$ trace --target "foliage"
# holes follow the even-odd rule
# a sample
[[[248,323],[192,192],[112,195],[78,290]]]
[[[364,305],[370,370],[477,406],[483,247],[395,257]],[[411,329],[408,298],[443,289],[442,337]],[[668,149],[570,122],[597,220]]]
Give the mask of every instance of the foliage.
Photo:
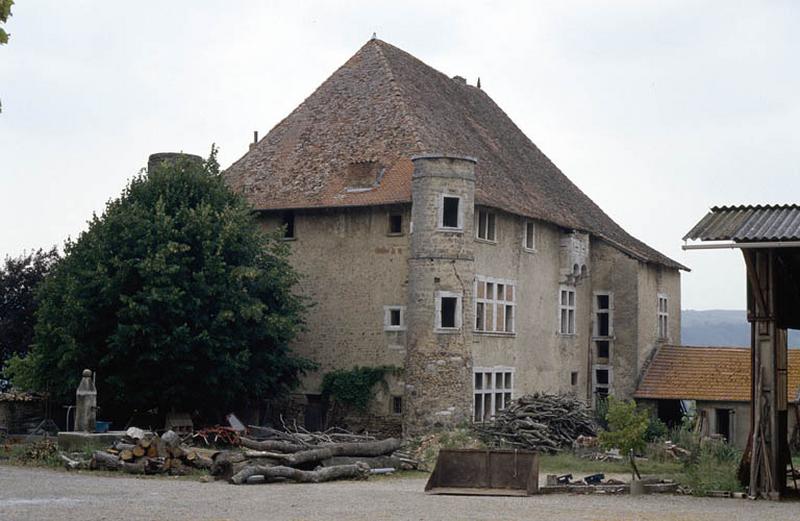
[[[0,368],[10,358],[15,355],[24,355],[33,341],[36,303],[35,294],[36,288],[60,258],[58,250],[54,247],[49,250],[40,250],[15,258],[7,257],[4,264],[0,269]],[[0,380],[0,391],[2,391],[4,381]]]
[[[669,432],[667,425],[654,414],[650,414],[648,423],[644,438],[646,442],[651,442],[665,439]]]
[[[102,216],[94,216],[77,240],[66,241],[65,256],[40,286],[34,347],[26,358],[12,363],[14,381],[34,390],[47,390],[59,400],[71,397],[84,367],[96,370],[100,404],[106,417],[157,408],[162,413],[172,408],[216,415],[249,400],[266,398],[289,390],[311,363],[293,355],[287,346],[302,328],[306,302],[291,292],[299,277],[288,263],[288,246],[274,237],[265,235],[245,201],[223,184],[213,150],[205,163],[184,158],[135,176],[118,198],[109,202]]]
[[[645,411],[637,411],[636,403],[632,400],[628,402],[609,397],[607,418],[608,422],[608,430],[599,432],[599,443],[606,449],[616,448],[620,449],[621,454],[626,455],[632,450],[638,453],[646,447],[645,436],[649,422],[649,413]]]
[[[0,459],[7,459],[11,464],[37,466],[58,467],[62,465],[56,442],[47,438],[31,443],[7,444],[0,447]]]
[[[14,0],[0,0],[0,24],[5,24],[10,16],[12,16],[11,9],[14,3]],[[7,44],[10,35],[5,31],[3,27],[0,27],[0,45]]]
[[[349,370],[340,369],[325,374],[322,381],[321,390],[323,396],[336,401],[341,404],[351,406],[362,411],[366,409],[373,395],[372,389],[375,385],[384,380],[385,375],[396,371],[397,369],[391,366],[365,367],[356,366]]]
[[[737,492],[742,490],[742,486],[739,482],[737,476],[738,464],[741,458],[741,452],[732,446],[721,440],[706,439],[699,443],[698,449],[692,455],[685,465],[685,478],[684,483],[692,489],[692,494],[701,496],[713,491],[722,491]]]
[[[596,405],[594,410],[595,412],[595,421],[600,429],[608,430],[608,423],[607,419],[608,409],[608,398],[606,397],[597,396]]]

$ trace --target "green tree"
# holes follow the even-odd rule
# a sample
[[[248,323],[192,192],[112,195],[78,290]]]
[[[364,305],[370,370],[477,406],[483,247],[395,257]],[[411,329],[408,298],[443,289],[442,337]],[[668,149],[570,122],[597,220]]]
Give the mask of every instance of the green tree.
[[[14,355],[24,355],[33,341],[36,303],[35,290],[60,257],[55,247],[49,250],[39,250],[16,258],[6,257],[4,264],[0,268],[0,367]],[[0,379],[0,391],[4,390],[7,382]]]
[[[9,17],[12,16],[11,12],[11,8],[14,4],[14,0],[0,0],[0,24],[5,25]],[[2,26],[0,28],[0,44],[8,44],[9,35]]]
[[[298,276],[288,263],[288,245],[262,231],[250,207],[223,184],[213,150],[208,162],[193,161],[185,157],[136,176],[117,199],[110,201],[102,215],[91,218],[87,231],[65,245],[65,256],[41,287],[34,346],[27,358],[13,360],[8,369],[15,382],[51,392],[56,398],[71,399],[83,368],[97,370],[98,400],[107,417],[124,415],[132,410],[197,410],[212,417],[246,401],[271,397],[289,390],[311,363],[292,354],[287,345],[302,328],[306,303],[292,292]]]
[[[623,456],[627,456],[632,448],[637,453],[646,447],[645,436],[648,428],[650,416],[646,410],[637,411],[636,403],[632,400],[628,402],[609,397],[607,415],[608,429],[599,433],[599,442],[605,449],[618,448]]]

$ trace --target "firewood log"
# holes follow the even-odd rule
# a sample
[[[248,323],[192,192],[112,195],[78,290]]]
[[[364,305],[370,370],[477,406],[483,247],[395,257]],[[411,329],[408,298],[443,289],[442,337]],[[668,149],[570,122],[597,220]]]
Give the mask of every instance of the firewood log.
[[[270,440],[258,441],[243,437],[240,439],[242,447],[260,451],[267,451],[287,453],[295,453],[311,447],[284,441]]]
[[[132,453],[135,458],[140,458],[146,455],[146,449],[138,445],[132,449]]]
[[[118,458],[125,462],[129,462],[133,460],[134,459],[134,455],[133,450],[130,450],[126,449],[121,451]]]
[[[159,457],[159,453],[158,448],[155,444],[151,444],[146,450],[146,454],[148,458],[154,458]]]
[[[283,466],[267,467],[252,465],[246,467],[229,479],[232,484],[241,484],[246,483],[248,478],[255,476],[263,476],[268,481],[280,478],[292,480],[297,482],[314,483],[343,479],[365,479],[369,474],[369,467],[363,464],[358,463],[353,465],[344,465],[322,468],[315,471],[305,471]]]
[[[91,469],[110,470],[118,470],[121,466],[121,460],[116,456],[103,451],[94,451],[90,466]]]
[[[167,447],[172,448],[177,447],[181,443],[181,439],[179,435],[172,430],[168,430],[162,434],[161,439]]]
[[[141,447],[145,449],[147,449],[152,445],[153,439],[151,436],[145,436],[136,443]]]

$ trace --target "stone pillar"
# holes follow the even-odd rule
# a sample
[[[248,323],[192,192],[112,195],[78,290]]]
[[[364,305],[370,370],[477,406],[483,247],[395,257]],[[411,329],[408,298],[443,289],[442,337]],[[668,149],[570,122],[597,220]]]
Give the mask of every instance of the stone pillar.
[[[96,430],[97,393],[95,387],[92,371],[88,369],[83,371],[81,381],[76,391],[75,427],[75,431],[92,432]]]
[[[412,157],[414,164],[412,183],[412,234],[409,261],[409,297],[407,305],[407,344],[403,428],[405,436],[413,436],[433,430],[446,429],[472,419],[472,344],[473,316],[472,297],[474,278],[474,212],[475,160],[471,158],[437,155]],[[437,319],[441,312],[437,302],[442,293],[460,298],[457,328],[438,328]],[[459,197],[459,218],[457,228],[442,228],[443,197]]]
[[[155,153],[150,155],[148,159],[148,172],[153,172],[164,163],[176,163],[180,161],[185,161],[192,164],[202,165],[204,159],[199,156],[191,154],[168,152],[164,152],[160,153]]]

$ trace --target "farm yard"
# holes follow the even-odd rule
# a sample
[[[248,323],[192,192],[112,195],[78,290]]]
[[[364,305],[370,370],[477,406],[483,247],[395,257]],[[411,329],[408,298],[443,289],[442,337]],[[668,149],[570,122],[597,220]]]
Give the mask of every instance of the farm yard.
[[[234,487],[218,482],[203,483],[191,478],[111,477],[83,472],[77,475],[55,470],[0,466],[0,519],[11,521],[43,521],[72,519],[124,521],[145,519],[150,520],[244,521],[255,520],[341,520],[362,519],[385,520],[526,520],[545,519],[553,521],[618,520],[676,521],[689,519],[707,521],[783,520],[798,519],[798,502],[775,502],[665,495],[632,496],[570,495],[546,495],[521,498],[499,497],[432,496],[424,494],[425,476],[372,478],[366,481],[347,481],[318,484],[278,484],[265,487],[257,485]]]

